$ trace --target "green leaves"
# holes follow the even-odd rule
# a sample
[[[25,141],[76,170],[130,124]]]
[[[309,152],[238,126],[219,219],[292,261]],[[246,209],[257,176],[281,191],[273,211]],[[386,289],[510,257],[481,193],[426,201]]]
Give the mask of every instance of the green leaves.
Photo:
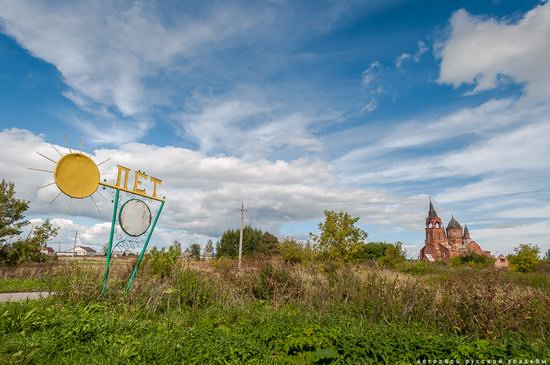
[[[535,272],[538,262],[538,256],[540,252],[540,248],[538,246],[534,246],[527,244],[521,244],[514,249],[515,254],[508,256],[509,262],[513,271],[524,272]]]
[[[5,244],[7,240],[14,236],[18,236],[21,232],[21,228],[28,224],[28,221],[23,220],[24,218],[24,213],[28,208],[28,202],[24,200],[15,198],[15,187],[13,182],[6,182],[3,178],[0,187],[0,245]]]
[[[45,261],[47,257],[40,252],[47,242],[57,234],[57,228],[52,226],[48,219],[42,224],[32,227],[30,232],[26,238],[20,237],[22,228],[30,223],[24,219],[24,212],[28,209],[29,205],[27,201],[15,198],[15,188],[13,183],[3,180],[0,184],[0,264],[16,265],[28,262],[40,262]]]
[[[275,236],[268,232],[264,232],[258,229],[247,226],[243,228],[243,256],[251,256],[255,254],[270,254],[275,252],[277,248],[278,240]],[[238,257],[238,253],[240,236],[240,229],[227,229],[222,235],[216,247],[216,257],[229,257],[233,258]]]
[[[334,310],[318,315],[306,307],[292,306],[271,307],[267,305],[250,303],[242,306],[223,307],[212,304],[191,310],[174,310],[161,314],[153,314],[122,305],[114,306],[106,303],[84,304],[76,302],[59,303],[57,298],[36,302],[0,304],[0,363],[80,363],[85,364],[118,363],[131,364],[154,363],[219,364],[278,364],[283,363],[306,364],[355,363],[369,364],[410,363],[425,359],[499,359],[518,358],[523,355],[533,359],[549,357],[549,346],[539,339],[528,339],[512,333],[493,341],[472,336],[461,336],[419,324],[386,324]]]
[[[313,242],[314,249],[324,255],[326,259],[338,262],[350,262],[356,252],[364,242],[368,235],[367,233],[354,225],[359,221],[360,217],[352,217],[346,212],[341,211],[337,212],[325,210],[325,221],[319,224],[320,233],[316,234],[310,233],[310,237]]]

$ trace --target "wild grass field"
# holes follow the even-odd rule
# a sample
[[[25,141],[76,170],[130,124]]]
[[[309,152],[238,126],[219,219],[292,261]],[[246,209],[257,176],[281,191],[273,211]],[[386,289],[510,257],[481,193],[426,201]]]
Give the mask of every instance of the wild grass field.
[[[208,262],[179,261],[160,272],[154,265],[146,262],[129,294],[122,289],[132,267],[126,261],[113,266],[108,295],[100,296],[102,267],[84,262],[58,262],[24,266],[2,271],[2,286],[19,280],[28,283],[34,280],[57,294],[52,297],[36,301],[0,304],[0,363],[111,364],[149,363],[222,364],[339,363],[404,364],[433,360],[467,360],[550,359],[550,277],[548,273],[525,274],[501,272],[493,269],[457,268],[419,263],[407,263],[391,270],[372,265],[290,264],[278,259],[246,260],[242,271],[235,270],[235,261],[219,259]]]

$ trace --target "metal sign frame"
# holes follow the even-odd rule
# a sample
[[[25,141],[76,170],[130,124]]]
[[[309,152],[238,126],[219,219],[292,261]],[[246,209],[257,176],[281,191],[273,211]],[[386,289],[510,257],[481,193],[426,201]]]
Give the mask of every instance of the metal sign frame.
[[[134,196],[138,196],[160,201],[160,206],[151,225],[143,234],[147,233],[146,239],[138,257],[137,262],[127,283],[125,290],[128,291],[137,273],[138,268],[142,261],[150,240],[155,228],[165,203],[164,199],[153,198],[142,194],[135,194],[131,191],[107,184],[100,184],[106,187],[113,188],[115,192],[111,225],[107,255],[104,274],[104,282],[102,290],[102,294],[106,292],[108,288],[108,283],[110,267],[112,256],[115,227],[117,223],[117,216],[119,216],[123,208],[119,208],[120,191],[123,191]],[[131,236],[123,229],[121,224],[122,231],[129,236]],[[132,198],[127,201],[124,204],[132,200],[137,198]]]
[[[60,195],[64,194],[70,198],[68,211],[69,213],[73,199],[80,199],[90,198],[99,212],[99,207],[91,195],[97,193],[100,185],[114,190],[113,209],[106,262],[105,267],[102,294],[107,291],[110,265],[112,254],[117,212],[120,216],[123,207],[119,207],[120,190],[130,196],[144,198],[159,201],[160,205],[153,222],[144,232],[137,236],[129,235],[120,224],[122,230],[130,237],[135,238],[140,237],[147,233],[146,239],[140,253],[136,264],[126,286],[126,291],[129,290],[136,274],[165,203],[165,199],[157,196],[157,186],[161,184],[162,180],[149,175],[139,170],[134,171],[133,189],[129,188],[129,175],[132,169],[117,164],[118,171],[115,185],[108,184],[106,180],[102,181],[99,166],[111,159],[109,158],[98,164],[82,152],[82,140],[81,142],[81,152],[74,152],[68,147],[69,153],[64,154],[52,144],[49,145],[62,157],[57,161],[47,156],[37,152],[41,156],[55,164],[55,171],[33,168],[28,169],[53,174],[54,182],[50,183],[39,188],[39,189],[54,185],[58,187],[60,191],[56,197],[49,204],[53,204]],[[148,195],[145,188],[140,185],[148,180],[153,184],[152,195]],[[117,245],[123,242],[136,243],[130,239],[118,241]],[[140,200],[133,197],[124,204],[133,199]],[[141,200],[146,206],[151,211],[148,205]]]

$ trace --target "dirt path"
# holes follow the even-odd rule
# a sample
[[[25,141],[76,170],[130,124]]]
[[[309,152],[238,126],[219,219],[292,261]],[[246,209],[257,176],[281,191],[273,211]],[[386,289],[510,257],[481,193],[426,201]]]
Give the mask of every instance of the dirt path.
[[[0,303],[3,302],[8,302],[21,301],[38,299],[47,297],[51,294],[48,292],[23,292],[19,293],[0,293]]]

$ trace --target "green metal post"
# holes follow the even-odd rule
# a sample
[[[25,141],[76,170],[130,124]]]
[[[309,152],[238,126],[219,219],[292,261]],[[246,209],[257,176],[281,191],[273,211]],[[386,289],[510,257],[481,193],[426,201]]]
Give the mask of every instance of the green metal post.
[[[111,257],[112,246],[115,226],[116,222],[116,217],[118,206],[119,195],[119,191],[117,188],[115,191],[115,196],[113,212],[111,228],[108,248],[104,276],[104,283],[102,293],[103,295],[107,291],[109,274],[109,268]]]
[[[157,214],[149,231],[147,238],[138,258],[138,260],[130,277],[126,288],[126,291],[128,291],[137,273],[138,267],[141,262],[155,227],[164,205],[165,201],[162,201]]]

